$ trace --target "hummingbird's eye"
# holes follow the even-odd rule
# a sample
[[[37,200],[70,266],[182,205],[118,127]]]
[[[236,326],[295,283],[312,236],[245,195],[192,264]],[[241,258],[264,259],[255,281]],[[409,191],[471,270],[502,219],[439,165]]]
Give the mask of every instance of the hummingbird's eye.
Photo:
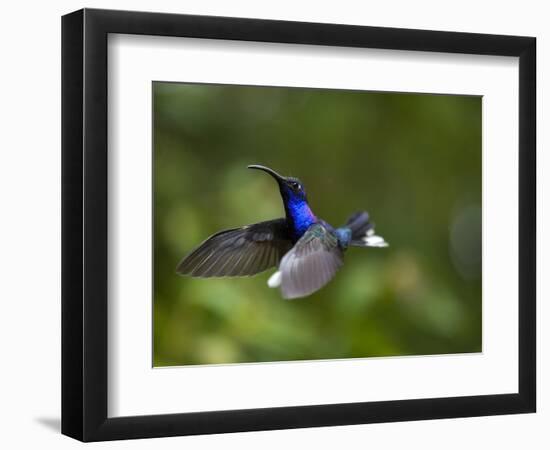
[[[299,190],[301,189],[301,185],[297,182],[293,181],[292,183],[291,181],[291,187],[295,190]]]

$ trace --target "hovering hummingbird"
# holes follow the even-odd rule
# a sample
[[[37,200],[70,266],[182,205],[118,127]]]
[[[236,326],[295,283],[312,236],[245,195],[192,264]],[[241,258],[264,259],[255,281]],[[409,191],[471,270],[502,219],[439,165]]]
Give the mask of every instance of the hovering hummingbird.
[[[261,170],[271,175],[278,184],[284,206],[286,217],[222,231],[211,236],[185,257],[178,265],[176,270],[178,274],[196,277],[216,277],[251,276],[278,265],[278,270],[268,279],[268,286],[272,288],[280,287],[282,296],[287,299],[297,298],[307,296],[317,291],[329,282],[343,264],[343,254],[349,246],[362,247],[384,247],[389,246],[382,237],[375,235],[373,224],[370,222],[368,213],[363,211],[353,214],[343,226],[336,229],[326,222],[316,217],[309,206],[304,186],[299,179],[292,177],[284,177],[268,167],[257,165],[248,165],[249,169]]]

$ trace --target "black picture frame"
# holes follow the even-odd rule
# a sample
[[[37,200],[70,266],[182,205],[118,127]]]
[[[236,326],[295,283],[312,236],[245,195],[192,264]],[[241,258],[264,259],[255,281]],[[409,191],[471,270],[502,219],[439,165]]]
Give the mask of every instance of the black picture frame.
[[[525,37],[264,20],[85,9],[62,17],[62,433],[83,441],[93,441],[354,424],[536,412],[536,98],[536,38]],[[517,393],[473,396],[270,408],[108,418],[107,413],[108,386],[107,367],[107,256],[108,252],[107,201],[107,37],[109,33],[200,38],[436,52],[519,57],[519,286],[518,297],[519,319],[519,388]]]

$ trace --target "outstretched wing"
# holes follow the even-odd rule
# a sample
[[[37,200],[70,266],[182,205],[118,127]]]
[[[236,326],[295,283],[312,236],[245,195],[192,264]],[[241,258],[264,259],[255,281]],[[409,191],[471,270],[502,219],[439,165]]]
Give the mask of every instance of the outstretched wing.
[[[330,281],[343,263],[343,253],[333,232],[321,223],[312,224],[295,245],[283,258],[279,267],[281,292],[284,298],[290,299],[306,296],[318,290]]]
[[[283,256],[291,248],[292,243],[289,237],[285,219],[277,219],[238,228],[222,231],[210,237],[183,259],[178,265],[176,270],[178,274],[200,277],[247,276],[259,273],[277,265]]]

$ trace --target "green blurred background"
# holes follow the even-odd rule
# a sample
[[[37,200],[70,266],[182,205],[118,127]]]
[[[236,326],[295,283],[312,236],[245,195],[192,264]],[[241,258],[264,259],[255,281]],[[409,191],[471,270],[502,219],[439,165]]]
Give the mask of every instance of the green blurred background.
[[[159,366],[476,352],[481,351],[481,97],[267,87],[177,84],[154,82],[154,366]],[[175,275],[175,268],[180,259],[210,235],[224,229],[284,216],[276,183],[266,174],[245,169],[251,163],[267,165],[285,175],[298,176],[307,188],[309,201],[316,215],[336,226],[342,224],[353,211],[368,210],[378,231],[391,245],[387,249],[348,249],[344,266],[325,288],[306,298],[287,301],[265,284],[272,271],[245,278],[197,279]]]

